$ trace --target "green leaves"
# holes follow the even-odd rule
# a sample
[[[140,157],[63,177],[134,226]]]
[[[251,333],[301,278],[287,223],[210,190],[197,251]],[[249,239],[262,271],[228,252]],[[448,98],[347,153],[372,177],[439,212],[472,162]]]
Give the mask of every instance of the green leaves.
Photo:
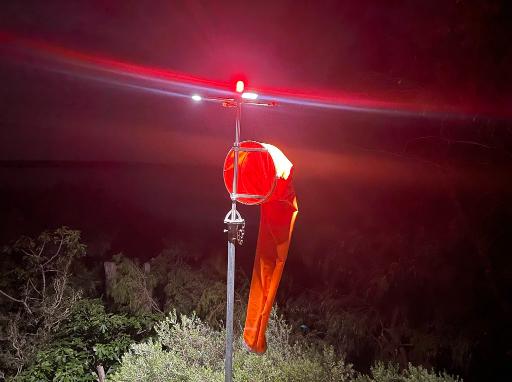
[[[386,364],[380,362],[371,368],[371,371],[370,375],[360,375],[356,380],[356,382],[463,382],[460,378],[451,376],[445,373],[436,373],[435,371],[426,369],[420,366],[416,367],[409,363],[407,368],[400,370],[398,366],[390,363]]]
[[[95,381],[94,377],[88,369],[93,362],[93,358],[86,350],[86,345],[82,340],[77,338],[72,340],[64,339],[56,341],[45,349],[38,352],[34,364],[29,367],[12,380],[21,382],[30,381],[74,381],[78,382]]]
[[[71,286],[71,272],[74,261],[85,254],[87,248],[80,241],[80,232],[63,227],[52,231],[46,231],[34,238],[23,236],[12,245],[5,247],[2,253],[0,266],[6,270],[0,289],[0,303],[3,311],[0,332],[7,332],[8,336],[0,335],[0,366],[10,371],[21,370],[28,364],[34,361],[35,353],[46,346],[69,316],[76,302],[82,293]]]
[[[151,335],[156,316],[129,316],[122,314],[107,313],[104,306],[100,299],[82,299],[75,306],[68,320],[63,323],[52,341],[42,349],[38,351],[34,362],[26,368],[24,372],[12,380],[22,382],[35,380],[40,381],[75,381],[79,382],[96,381],[97,377],[95,372],[97,364],[102,364],[107,372],[112,371],[119,362],[121,355],[127,351],[132,343],[138,341]]]
[[[242,337],[235,342],[234,382],[309,382],[314,381],[337,382],[460,382],[459,379],[422,368],[410,365],[402,371],[397,365],[377,363],[372,369],[370,375],[356,373],[350,364],[331,347],[325,347],[319,350],[303,342],[290,343],[290,336],[291,327],[274,310],[269,323],[268,331],[269,346],[265,355],[257,355],[247,352],[242,345]],[[148,382],[171,381],[208,382],[223,381],[223,366],[224,332],[213,328],[203,322],[195,315],[179,315],[173,310],[166,319],[156,325],[157,338],[133,346],[123,357],[121,364],[111,379],[115,382],[141,381]]]
[[[225,285],[218,274],[196,268],[185,262],[181,249],[167,252],[152,260],[149,266],[143,268],[137,262],[116,255],[117,276],[112,295],[120,312],[110,312],[101,299],[83,299],[73,288],[71,261],[85,254],[85,247],[80,242],[79,232],[63,228],[52,232],[45,232],[35,239],[23,238],[4,252],[7,256],[24,256],[25,265],[20,268],[0,257],[10,270],[0,282],[0,288],[16,295],[17,300],[30,302],[31,314],[18,301],[8,300],[4,310],[10,314],[10,326],[2,329],[1,337],[10,335],[23,350],[20,356],[0,343],[0,367],[11,371],[11,381],[96,381],[96,365],[103,365],[108,377],[118,381],[223,381],[224,333],[222,327],[225,305]],[[306,323],[304,333],[292,332],[292,326],[274,311],[267,330],[268,350],[263,357],[246,352],[239,337],[235,342],[234,373],[236,382],[270,381],[285,382],[325,381],[330,382],[456,382],[454,378],[412,365],[403,370],[393,364],[376,364],[369,375],[358,374],[341,353],[349,352],[352,357],[365,350],[372,341],[379,346],[381,359],[392,359],[405,337],[420,353],[416,359],[425,359],[440,340],[413,331],[400,320],[403,314],[398,306],[390,311],[392,319],[390,325],[359,295],[345,296],[341,299],[328,295],[309,297],[305,293],[297,299],[288,299],[285,312],[296,329]],[[375,285],[370,294],[388,293],[397,272],[393,270],[375,278]],[[43,283],[39,267],[48,265],[60,269],[46,278],[47,299],[40,299]],[[153,303],[171,310],[163,321],[162,315],[145,313],[154,309]],[[243,299],[237,296],[236,322],[243,322]],[[64,272],[72,278],[61,278],[53,285],[53,277]],[[20,364],[24,370],[13,378]],[[20,307],[13,313],[8,310],[13,307]],[[7,364],[6,354],[12,357]]]

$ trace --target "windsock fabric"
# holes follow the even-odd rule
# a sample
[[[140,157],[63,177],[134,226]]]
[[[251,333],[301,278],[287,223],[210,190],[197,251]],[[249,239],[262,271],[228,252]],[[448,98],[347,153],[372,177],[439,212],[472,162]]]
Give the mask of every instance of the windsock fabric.
[[[244,341],[248,349],[256,353],[264,353],[266,349],[266,329],[287,256],[295,219],[298,212],[296,195],[292,184],[293,172],[293,165],[279,149],[272,145],[250,141],[245,141],[240,143],[242,148],[265,148],[266,152],[240,152],[238,157],[239,177],[237,188],[238,193],[266,196],[262,199],[248,198],[238,200],[245,204],[261,204],[259,233],[254,263],[244,332]],[[224,180],[229,193],[232,189],[233,169],[233,151],[230,151],[224,165]]]
[[[266,349],[266,329],[287,256],[295,219],[298,212],[297,201],[292,183],[292,174],[286,179],[278,179],[276,189],[271,200],[262,204],[258,239],[250,289],[244,333],[244,342],[250,350],[257,353],[263,353]]]

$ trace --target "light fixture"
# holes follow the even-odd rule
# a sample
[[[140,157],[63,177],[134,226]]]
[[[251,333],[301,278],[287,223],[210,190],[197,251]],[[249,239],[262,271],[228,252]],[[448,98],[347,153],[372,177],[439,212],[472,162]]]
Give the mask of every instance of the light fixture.
[[[243,81],[240,80],[236,82],[236,91],[237,93],[241,93],[245,90],[244,89],[245,86]]]
[[[244,99],[252,100],[256,100],[258,98],[258,94],[253,92],[244,92],[241,97]]]
[[[201,101],[202,99],[203,98],[199,95],[195,94],[194,96],[193,94],[191,98],[195,101]]]

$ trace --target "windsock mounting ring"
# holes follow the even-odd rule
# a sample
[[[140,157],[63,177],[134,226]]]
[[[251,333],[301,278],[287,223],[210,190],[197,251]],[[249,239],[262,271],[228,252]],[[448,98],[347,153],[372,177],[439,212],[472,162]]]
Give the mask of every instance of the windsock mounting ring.
[[[224,164],[224,182],[227,190],[230,195],[232,200],[248,205],[259,205],[269,200],[276,186],[277,180],[277,172],[273,157],[264,144],[254,141],[242,141],[238,147],[233,147],[227,155]],[[234,158],[236,153],[238,156],[238,173],[237,192],[233,194]]]

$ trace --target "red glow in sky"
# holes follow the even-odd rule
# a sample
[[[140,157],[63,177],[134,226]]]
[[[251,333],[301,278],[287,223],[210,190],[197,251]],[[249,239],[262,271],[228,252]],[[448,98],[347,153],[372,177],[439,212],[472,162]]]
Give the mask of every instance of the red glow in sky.
[[[0,33],[0,41],[4,42],[4,47],[11,48],[19,55],[37,56],[48,61],[47,65],[58,67],[64,65],[67,74],[75,73],[80,76],[85,68],[88,79],[96,75],[99,81],[108,81],[110,76],[119,84],[119,77],[134,77],[140,80],[156,81],[167,87],[177,87],[167,95],[172,95],[181,92],[183,96],[190,97],[194,88],[202,89],[204,93],[211,92],[230,93],[234,90],[239,93],[243,92],[245,87],[244,81],[238,79],[234,89],[229,81],[214,80],[190,74],[167,69],[156,68],[72,50],[56,45],[45,42],[23,38],[7,33]],[[400,99],[395,96],[379,97],[370,97],[366,95],[343,92],[335,89],[328,91],[301,90],[297,89],[259,86],[257,90],[261,98],[299,106],[337,109],[345,111],[355,111],[375,113],[399,114],[427,116],[439,114],[443,116],[460,117],[471,114],[471,110],[444,103],[440,104],[424,102],[420,100],[413,102]],[[158,84],[147,85],[154,90],[158,91]],[[133,86],[128,81],[127,86],[134,88],[141,85]]]

